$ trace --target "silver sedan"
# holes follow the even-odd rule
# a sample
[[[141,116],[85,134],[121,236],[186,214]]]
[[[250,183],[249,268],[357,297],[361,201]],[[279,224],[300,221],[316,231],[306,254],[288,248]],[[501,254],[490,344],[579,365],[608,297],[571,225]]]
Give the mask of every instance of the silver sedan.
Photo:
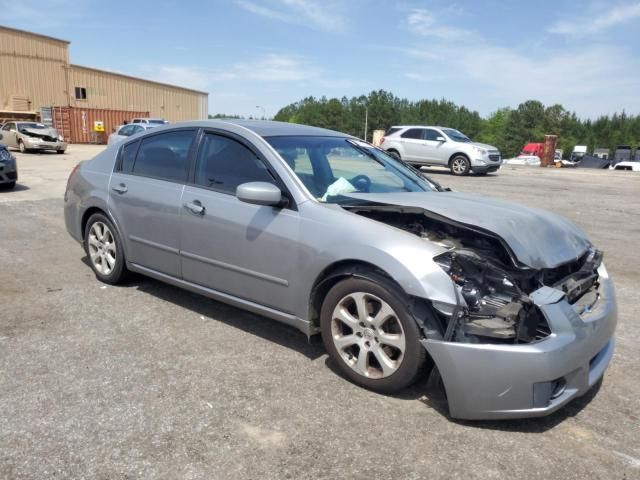
[[[291,325],[308,335],[320,334],[327,350],[344,376],[360,386],[380,392],[395,392],[408,386],[431,367],[432,386],[443,386],[452,417],[472,419],[505,418],[547,415],[589,390],[601,378],[613,354],[616,307],[613,286],[599,252],[576,226],[554,214],[477,196],[451,192],[369,144],[339,132],[285,123],[253,121],[204,121],[160,127],[111,146],[71,172],[64,202],[65,224],[72,237],[82,244],[98,280],[112,284],[123,281],[128,272],[136,272]]]

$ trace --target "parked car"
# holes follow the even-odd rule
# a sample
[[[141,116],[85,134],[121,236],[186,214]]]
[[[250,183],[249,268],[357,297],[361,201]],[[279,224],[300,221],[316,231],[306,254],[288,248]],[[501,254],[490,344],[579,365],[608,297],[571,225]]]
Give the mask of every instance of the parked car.
[[[3,136],[1,143],[9,148],[17,148],[23,153],[34,150],[53,150],[60,154],[65,153],[67,146],[62,136],[58,133],[56,129],[40,123],[32,122],[15,122],[11,121],[4,124],[0,131]]]
[[[502,163],[500,151],[496,147],[471,141],[468,137],[455,129],[442,127],[416,126],[395,126],[390,128],[379,146],[396,158],[413,165],[426,166],[441,166],[448,167],[454,175],[466,175],[471,172],[478,174],[484,174],[497,171]]]
[[[112,144],[120,141],[129,137],[133,135],[159,126],[158,124],[150,123],[138,123],[136,124],[128,124],[117,127],[115,131],[109,135],[107,144]]]
[[[136,124],[147,124],[164,125],[169,123],[169,122],[163,119],[153,118],[136,118],[132,119],[131,123]]]
[[[631,149],[625,146],[621,146],[616,150],[616,154],[618,161],[612,164],[610,168],[614,170],[640,171],[640,147],[636,148],[636,149],[632,157],[631,153]],[[624,158],[628,158],[628,160],[624,160]]]
[[[352,382],[378,392],[394,392],[411,385],[431,359],[437,368],[431,374],[443,381],[451,416],[468,419],[525,417],[547,415],[589,390],[602,376],[613,354],[616,306],[613,286],[599,252],[579,228],[556,214],[483,197],[449,191],[379,149],[346,134],[318,128],[279,122],[230,120],[192,122],[157,128],[109,147],[91,160],[80,163],[71,173],[64,198],[65,225],[71,236],[82,244],[97,279],[111,285],[122,281],[130,270],[294,326],[309,336],[319,333],[337,368]]]
[[[18,177],[18,172],[17,163],[15,158],[4,145],[0,144],[0,189],[11,189],[15,187]],[[2,141],[3,135],[0,131],[0,141]]]

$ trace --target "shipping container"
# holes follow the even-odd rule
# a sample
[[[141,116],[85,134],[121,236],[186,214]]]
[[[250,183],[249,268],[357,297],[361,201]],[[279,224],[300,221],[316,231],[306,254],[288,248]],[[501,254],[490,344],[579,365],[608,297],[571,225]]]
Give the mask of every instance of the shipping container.
[[[108,137],[118,126],[122,125],[125,121],[130,122],[132,118],[143,117],[149,117],[149,112],[82,108],[66,107],[53,107],[53,122],[55,127],[68,143],[97,144],[106,144]],[[104,132],[96,132],[95,129],[96,122],[102,122],[104,126]]]

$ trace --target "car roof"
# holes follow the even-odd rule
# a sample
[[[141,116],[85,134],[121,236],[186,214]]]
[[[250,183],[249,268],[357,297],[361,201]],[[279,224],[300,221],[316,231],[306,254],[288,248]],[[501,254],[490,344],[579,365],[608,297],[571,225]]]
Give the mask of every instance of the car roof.
[[[279,136],[314,136],[337,137],[351,137],[351,135],[331,130],[305,125],[277,121],[255,120],[231,119],[221,119],[219,120],[208,120],[174,123],[161,128],[174,128],[183,126],[187,126],[203,128],[223,128],[229,125],[234,125],[245,128],[262,137]]]
[[[433,125],[397,125],[389,127],[392,128],[406,129],[413,128],[430,128],[445,129],[449,129],[452,127],[445,127]]]

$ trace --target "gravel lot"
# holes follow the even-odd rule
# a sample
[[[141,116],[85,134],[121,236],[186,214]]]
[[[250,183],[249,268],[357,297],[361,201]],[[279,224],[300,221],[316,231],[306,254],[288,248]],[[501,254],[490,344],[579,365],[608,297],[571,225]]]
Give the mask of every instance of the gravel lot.
[[[100,147],[71,145],[66,155],[45,154],[19,155],[20,183],[15,190],[0,193],[0,478],[80,478],[103,479],[156,478],[395,478],[506,478],[623,479],[640,478],[640,294],[640,262],[637,249],[640,238],[640,175],[631,173],[506,167],[495,176],[456,178],[435,171],[433,178],[459,191],[477,192],[557,211],[579,224],[605,253],[606,264],[617,285],[620,314],[616,355],[599,390],[579,399],[551,417],[522,421],[466,423],[453,421],[429,399],[424,382],[399,396],[387,397],[359,389],[336,374],[320,344],[285,326],[142,277],[121,288],[99,284],[88,267],[82,249],[66,234],[62,213],[62,197],[68,173],[78,160],[91,157]]]

